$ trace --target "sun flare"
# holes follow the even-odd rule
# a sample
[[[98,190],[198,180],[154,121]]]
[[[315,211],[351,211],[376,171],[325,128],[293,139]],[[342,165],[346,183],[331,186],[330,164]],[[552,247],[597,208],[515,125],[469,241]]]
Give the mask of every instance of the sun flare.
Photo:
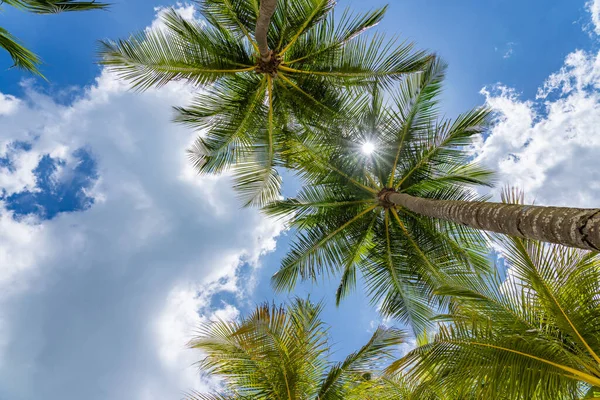
[[[366,142],[362,144],[362,146],[361,150],[364,154],[368,155],[372,154],[374,152],[375,148],[374,144],[370,142]]]

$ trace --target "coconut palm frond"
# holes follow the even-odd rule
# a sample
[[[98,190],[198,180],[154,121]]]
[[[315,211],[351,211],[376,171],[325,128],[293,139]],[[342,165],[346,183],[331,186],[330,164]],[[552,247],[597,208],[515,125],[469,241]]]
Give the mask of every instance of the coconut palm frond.
[[[267,63],[260,57],[254,36],[260,5],[259,0],[203,0],[196,3],[205,23],[187,20],[174,10],[164,13],[161,28],[141,32],[121,41],[102,41],[100,51],[101,63],[140,90],[162,86],[172,81],[183,80],[200,90],[191,105],[177,108],[176,120],[204,132],[190,151],[190,158],[200,173],[217,173],[231,167],[238,176],[236,187],[247,205],[265,205],[280,196],[280,183],[274,168],[299,166],[291,155],[298,141],[304,137],[296,129],[307,126],[318,129],[321,135],[340,121],[346,121],[355,116],[371,83],[377,80],[386,85],[424,68],[430,58],[428,54],[414,50],[411,44],[397,44],[380,36],[370,40],[364,39],[362,34],[381,20],[385,12],[384,8],[357,15],[345,12],[340,20],[334,17],[335,2],[330,0],[286,0],[278,4],[270,23],[267,38],[273,55]]]
[[[441,286],[436,292],[454,298],[450,313],[438,317],[444,322],[431,342],[414,350],[393,365],[390,369],[405,371],[415,380],[427,380],[434,376],[433,385],[460,391],[471,390],[479,396],[492,397],[502,394],[512,399],[530,399],[583,398],[585,394],[600,384],[599,340],[600,336],[598,317],[600,285],[600,259],[597,254],[518,238],[498,238],[503,247],[502,252],[506,269],[506,279],[497,272],[486,274],[477,279],[470,279]]]
[[[291,225],[298,230],[297,238],[279,270],[271,280],[277,290],[291,290],[301,278],[315,281],[321,278],[336,277],[340,282],[336,297],[338,302],[355,287],[358,273],[362,274],[371,302],[377,305],[381,313],[410,324],[417,332],[431,326],[430,319],[440,307],[447,307],[447,299],[433,292],[437,286],[457,278],[475,276],[489,269],[485,236],[473,229],[420,216],[404,208],[383,202],[380,194],[397,186],[399,190],[429,198],[460,200],[479,200],[472,187],[489,184],[493,177],[489,171],[472,162],[466,146],[482,131],[488,114],[475,109],[454,121],[438,122],[437,104],[446,65],[437,58],[431,60],[423,72],[406,78],[388,102],[383,101],[381,90],[387,84],[378,81],[370,90],[371,97],[351,112],[360,117],[331,128],[330,135],[323,137],[309,126],[304,126],[299,140],[290,147],[293,161],[297,166],[299,177],[306,183],[295,198],[275,202],[264,209],[270,215],[291,217]],[[368,155],[362,150],[365,143],[371,144],[375,150]]]
[[[261,305],[250,315],[237,322],[215,321],[200,328],[198,335],[189,344],[191,348],[202,350],[205,357],[197,364],[204,373],[221,377],[224,383],[223,393],[215,394],[190,393],[190,399],[245,399],[304,398],[341,399],[361,385],[367,376],[380,376],[395,347],[404,340],[405,333],[392,328],[380,328],[376,330],[367,344],[340,363],[332,363],[327,360],[329,349],[327,328],[321,320],[322,304],[314,304],[307,300],[296,299],[286,306]]]

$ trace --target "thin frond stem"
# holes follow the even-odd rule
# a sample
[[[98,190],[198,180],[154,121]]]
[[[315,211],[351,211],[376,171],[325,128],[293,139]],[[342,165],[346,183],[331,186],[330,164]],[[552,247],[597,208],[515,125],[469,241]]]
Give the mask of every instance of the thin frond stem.
[[[306,56],[300,57],[296,59],[284,62],[285,65],[290,65],[304,60],[329,50],[335,47],[339,44],[336,43],[334,44],[314,53],[307,54]]]
[[[288,84],[294,89],[298,91],[303,95],[309,99],[316,104],[317,104],[327,110],[328,112],[335,113],[333,110],[317,100],[314,97],[307,93],[299,87],[282,73],[278,73],[278,77],[280,77]]]
[[[400,186],[417,170],[426,162],[425,157],[418,162],[410,171],[403,176],[403,177],[394,187],[395,190],[399,190]]]
[[[231,16],[244,34],[249,42],[253,47],[257,53],[260,53],[258,46],[258,44],[252,38],[248,31],[241,22],[238,18],[236,13],[234,9],[231,4],[230,0],[223,0],[224,4],[226,5],[229,10],[231,14]]]
[[[318,243],[315,247],[315,248],[319,247],[334,236],[336,235],[344,229],[355,222],[363,216],[368,213],[374,210],[378,205],[374,205],[370,207],[369,207],[358,214],[343,224],[332,232],[319,242]]]
[[[286,65],[290,65],[310,58],[315,56],[326,52],[347,42],[347,39],[346,41],[339,43],[335,43],[331,45],[321,49],[320,50],[313,53],[310,53],[306,55],[293,60],[287,61],[282,62]]]
[[[378,200],[374,198],[372,199],[368,199],[345,201],[327,201],[305,202],[300,202],[295,205],[305,208],[333,208],[344,207],[362,204],[367,204],[369,203],[378,205]]]
[[[247,128],[246,124],[251,117],[253,112],[256,108],[261,102],[260,100],[261,96],[264,96],[264,90],[267,83],[266,74],[261,81],[259,88],[255,95],[254,100],[250,104],[252,105],[247,108],[244,116],[238,127],[234,133],[216,149],[211,149],[211,153],[220,153],[226,149],[239,137],[243,130]]]
[[[390,215],[389,209],[386,209],[384,213],[384,220],[386,240],[386,258],[387,264],[395,286],[400,294],[404,295],[403,288],[397,275],[393,263],[391,245],[391,238],[389,230],[389,213]]]
[[[326,204],[322,203],[320,204],[318,203],[314,203],[316,207],[340,207],[344,206],[361,204],[372,203],[377,203],[377,199],[366,199],[362,200],[346,201],[341,202],[337,202]],[[313,203],[304,203],[302,203],[307,205],[312,206]]]
[[[434,152],[438,149],[444,146],[452,137],[450,134],[444,141],[438,145],[433,145],[427,152],[419,161],[410,171],[406,173],[397,185],[394,186],[395,190],[399,190],[400,186],[417,170],[425,163],[426,163]]]
[[[372,219],[367,229],[365,229],[360,239],[354,247],[352,255],[349,257],[348,262],[345,266],[344,271],[342,275],[342,280],[340,284],[336,293],[336,306],[340,305],[342,299],[344,282],[347,275],[351,273],[351,269],[357,258],[362,248],[363,244],[369,235],[377,218],[377,214],[374,214]]]
[[[279,55],[282,56],[289,50],[302,34],[306,28],[312,21],[316,14],[320,11],[323,4],[327,2],[327,0],[321,0],[321,4],[319,6],[315,6],[310,16],[306,19],[304,23],[300,28],[294,35],[290,40],[286,47],[279,52]]]
[[[458,243],[453,240],[450,240],[451,246],[453,251],[461,255],[467,260],[470,256],[469,251]],[[399,208],[396,212],[401,212],[411,217],[415,220],[417,224],[425,229],[424,225],[421,219],[423,217],[405,208]],[[436,228],[432,230],[427,230],[437,237],[439,241],[448,239],[448,237],[444,237],[440,230]],[[516,314],[514,315],[518,318]]]
[[[287,63],[282,63],[278,68],[283,71],[294,73],[313,75],[332,77],[355,77],[378,76],[387,76],[394,75],[407,74],[404,72],[400,73],[396,72],[353,72],[355,73],[347,72],[332,72],[312,71],[302,70],[286,67]]]
[[[374,210],[378,205],[376,204],[364,210],[349,220],[347,221],[330,233],[324,238],[314,245],[311,248],[304,252],[303,257],[298,258],[295,262],[287,267],[288,269],[299,263],[302,260],[311,253],[313,252],[342,231],[349,226],[354,223],[366,214]],[[276,275],[283,270],[279,270],[275,275]]]
[[[565,375],[570,377],[574,376],[583,381],[593,386],[600,386],[600,378],[594,376],[580,371],[573,368],[556,363],[549,360],[516,350],[508,348],[485,343],[468,341],[469,344],[483,347],[492,348],[498,350],[512,353],[544,363],[555,367],[564,371],[569,372],[573,376]],[[464,342],[448,340],[447,343],[462,345]]]
[[[164,69],[167,71],[184,73],[187,72],[195,72],[200,71],[206,73],[214,73],[233,74],[252,71],[256,69],[256,66],[250,66],[239,64],[239,65],[245,67],[238,69],[204,69],[196,67],[178,67],[170,66]],[[145,66],[149,65],[146,63],[139,63],[131,62],[131,65]],[[161,70],[159,65],[153,65],[157,70]]]
[[[431,273],[439,279],[441,278],[440,275],[439,270],[433,266],[418,244],[414,240],[414,239],[406,227],[401,220],[395,208],[390,208],[391,212],[398,223],[400,227],[411,244],[416,251],[425,263],[429,266]]]
[[[375,187],[379,186],[369,172],[365,172],[365,176],[372,186]]]
[[[545,279],[538,279],[544,287],[546,292],[558,308],[560,312],[567,322],[580,341],[589,353],[598,364],[600,364],[600,358],[593,350],[582,336],[579,331],[575,326],[562,307],[552,291],[547,285]],[[537,273],[537,270],[533,261],[530,257],[529,253],[525,247],[523,240],[515,240],[517,246],[523,255],[527,254],[527,261],[533,268]]]
[[[377,10],[364,19],[357,26],[349,27],[351,28],[345,27],[350,31],[346,31],[340,38],[336,37],[330,44],[311,53],[310,52],[304,55],[300,55],[296,58],[285,62],[288,65],[303,61],[331,51],[337,48],[342,48],[347,43],[374,26],[377,25],[383,16],[387,7],[387,5]],[[341,18],[340,24],[344,27],[344,22],[349,22],[345,20],[346,13]]]
[[[400,145],[398,146],[398,150],[396,154],[394,162],[390,171],[390,176],[388,182],[388,187],[392,187],[395,176],[395,172],[399,159],[399,157],[403,147],[405,137],[408,130],[406,128],[401,139]]]
[[[392,166],[388,183],[388,187],[392,187],[395,176],[395,172],[405,141],[407,135],[410,130],[411,125],[416,113],[415,109],[413,109],[407,121],[404,122],[403,132],[396,154],[394,162]],[[420,90],[420,91],[415,102],[415,108],[416,108],[420,98],[424,90]]]

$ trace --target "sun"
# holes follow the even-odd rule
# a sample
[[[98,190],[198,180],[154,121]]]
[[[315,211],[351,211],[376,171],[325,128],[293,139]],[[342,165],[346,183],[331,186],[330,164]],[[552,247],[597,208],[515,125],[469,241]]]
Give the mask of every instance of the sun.
[[[366,142],[362,144],[362,146],[361,150],[364,154],[368,155],[372,154],[374,152],[375,148],[374,144],[370,142]]]

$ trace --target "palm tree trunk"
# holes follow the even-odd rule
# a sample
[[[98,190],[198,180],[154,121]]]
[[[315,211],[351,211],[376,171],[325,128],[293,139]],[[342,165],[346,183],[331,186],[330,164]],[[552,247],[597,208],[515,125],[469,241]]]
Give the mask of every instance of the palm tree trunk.
[[[500,203],[436,200],[416,197],[390,190],[382,193],[380,197],[381,201],[403,207],[415,213],[457,223],[474,228],[523,238],[532,239],[595,251],[600,251],[600,209],[588,209],[557,207],[548,207]]]
[[[255,37],[260,52],[261,60],[265,63],[269,62],[271,57],[271,53],[268,46],[267,34],[271,18],[275,11],[277,4],[277,0],[261,0],[260,3],[259,15],[256,26]]]

